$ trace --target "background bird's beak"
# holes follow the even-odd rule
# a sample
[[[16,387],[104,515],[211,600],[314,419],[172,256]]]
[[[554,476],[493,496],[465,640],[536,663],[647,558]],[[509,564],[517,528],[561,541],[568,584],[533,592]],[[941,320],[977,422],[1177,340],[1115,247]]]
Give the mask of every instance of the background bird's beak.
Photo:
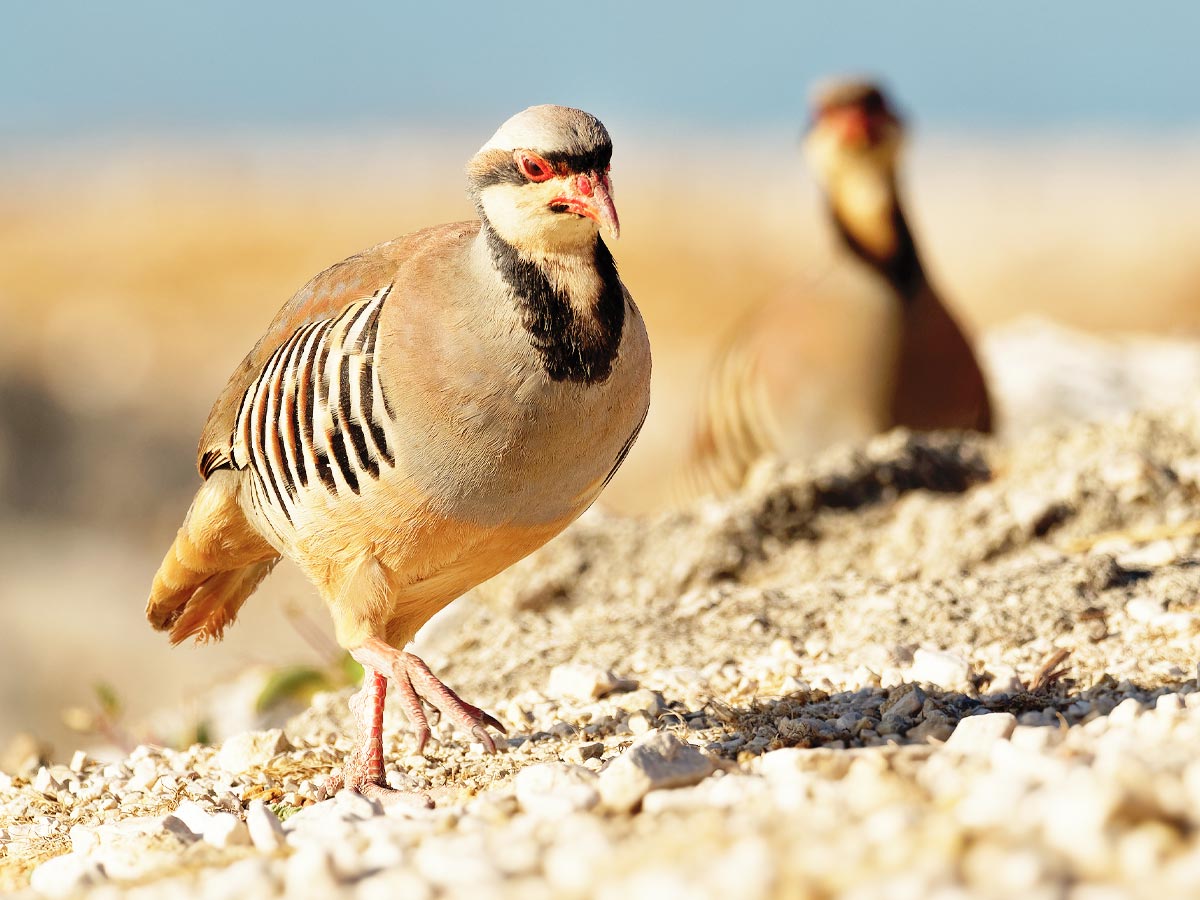
[[[571,189],[568,193],[551,201],[551,206],[561,206],[573,213],[592,219],[597,222],[609,237],[613,239],[619,238],[620,228],[618,216],[611,195],[611,185],[606,173],[586,173],[572,176],[569,182]]]
[[[869,113],[857,107],[848,107],[826,115],[842,142],[849,145],[862,147],[871,144],[876,137],[877,129]]]

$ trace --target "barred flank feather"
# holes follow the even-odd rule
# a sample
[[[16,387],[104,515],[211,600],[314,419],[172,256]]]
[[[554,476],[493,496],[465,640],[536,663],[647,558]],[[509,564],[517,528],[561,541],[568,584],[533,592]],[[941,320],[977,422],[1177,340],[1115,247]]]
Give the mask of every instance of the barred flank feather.
[[[778,449],[754,356],[735,340],[725,350],[716,361],[705,386],[693,431],[688,457],[674,484],[674,499],[679,506],[706,496],[724,496],[740,488],[753,464],[762,456]]]

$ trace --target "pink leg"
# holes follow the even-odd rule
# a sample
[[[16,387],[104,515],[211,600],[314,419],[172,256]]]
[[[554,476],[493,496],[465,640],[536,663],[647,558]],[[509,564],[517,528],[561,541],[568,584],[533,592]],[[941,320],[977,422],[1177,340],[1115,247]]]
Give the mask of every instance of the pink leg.
[[[386,804],[402,802],[425,807],[433,806],[424,794],[411,794],[391,789],[384,784],[383,773],[382,722],[387,689],[386,676],[381,672],[367,667],[362,689],[351,698],[350,706],[355,715],[362,735],[362,742],[347,759],[340,774],[329,778],[325,783],[326,794],[331,795],[344,788],[357,791],[370,799],[376,799]]]

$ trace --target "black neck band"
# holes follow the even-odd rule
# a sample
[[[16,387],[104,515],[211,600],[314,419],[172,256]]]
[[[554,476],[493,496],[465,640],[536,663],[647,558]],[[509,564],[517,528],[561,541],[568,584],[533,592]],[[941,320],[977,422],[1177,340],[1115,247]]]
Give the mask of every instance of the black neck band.
[[[602,287],[590,314],[580,312],[565,292],[554,287],[539,265],[522,257],[515,248],[497,234],[481,211],[482,226],[494,265],[513,293],[525,328],[547,374],[552,380],[592,384],[605,381],[610,375],[621,342],[625,313],[624,294],[611,253],[598,235],[595,241],[594,262]]]

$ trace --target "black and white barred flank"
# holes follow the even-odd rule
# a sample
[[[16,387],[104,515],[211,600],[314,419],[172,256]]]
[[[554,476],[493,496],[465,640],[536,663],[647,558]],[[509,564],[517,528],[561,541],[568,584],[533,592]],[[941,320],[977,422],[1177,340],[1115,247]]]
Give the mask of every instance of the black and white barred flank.
[[[393,467],[396,455],[387,433],[394,416],[379,380],[375,359],[380,312],[391,290],[390,285],[369,298],[352,303],[334,318],[308,323],[277,348],[242,398],[231,438],[231,462],[238,468],[251,470],[253,499],[261,511],[278,510],[292,525],[302,491],[319,489],[336,496],[348,491],[359,495],[366,480],[378,478],[382,467]]]

